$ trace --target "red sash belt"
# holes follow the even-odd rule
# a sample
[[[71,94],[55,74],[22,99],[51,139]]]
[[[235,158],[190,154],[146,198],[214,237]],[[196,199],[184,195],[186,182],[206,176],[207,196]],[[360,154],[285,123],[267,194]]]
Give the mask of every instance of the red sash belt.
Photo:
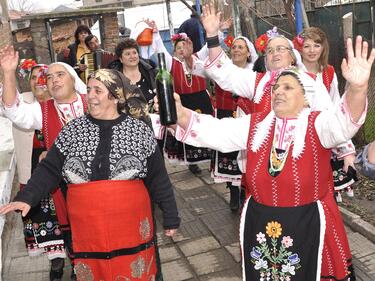
[[[67,203],[67,209],[72,232],[73,250],[75,254],[75,269],[78,280],[86,280],[87,276],[91,276],[96,280],[115,280],[122,278],[147,280],[156,274],[155,251],[153,240],[153,222],[150,199],[148,192],[142,180],[120,181],[106,180],[68,186]]]

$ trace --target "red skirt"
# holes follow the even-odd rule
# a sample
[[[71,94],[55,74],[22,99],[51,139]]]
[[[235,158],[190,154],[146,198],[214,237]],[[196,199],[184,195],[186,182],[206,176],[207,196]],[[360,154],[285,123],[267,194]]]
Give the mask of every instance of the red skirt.
[[[146,188],[142,180],[120,181],[105,180],[73,185],[68,185],[67,204],[68,214],[71,226],[73,249],[75,257],[74,264],[77,280],[135,280],[154,280],[156,272],[155,249],[153,242],[153,222],[150,199]]]

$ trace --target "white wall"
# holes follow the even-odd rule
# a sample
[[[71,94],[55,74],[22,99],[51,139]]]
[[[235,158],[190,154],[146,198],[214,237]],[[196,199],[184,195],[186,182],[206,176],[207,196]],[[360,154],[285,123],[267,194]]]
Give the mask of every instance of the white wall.
[[[154,5],[144,6],[132,8],[128,8],[124,10],[125,26],[131,29],[135,27],[136,23],[144,19],[148,18],[155,21],[157,25],[160,30],[169,29],[167,13],[165,4],[158,4]],[[172,21],[175,28],[178,28],[182,22],[189,18],[190,18],[191,12],[183,3],[179,2],[172,2],[171,7]],[[191,5],[193,1],[186,1]]]

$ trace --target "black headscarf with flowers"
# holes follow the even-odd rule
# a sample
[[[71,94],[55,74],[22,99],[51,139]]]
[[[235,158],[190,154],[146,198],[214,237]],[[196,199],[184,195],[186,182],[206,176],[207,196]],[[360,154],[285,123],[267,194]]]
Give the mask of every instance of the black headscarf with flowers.
[[[148,115],[148,105],[146,100],[143,94],[139,88],[135,85],[131,85],[130,80],[124,76],[121,72],[113,69],[100,69],[90,74],[89,79],[95,79],[103,83],[109,91],[113,97],[118,100],[118,109],[123,112],[137,119],[140,119],[150,124],[150,118]]]

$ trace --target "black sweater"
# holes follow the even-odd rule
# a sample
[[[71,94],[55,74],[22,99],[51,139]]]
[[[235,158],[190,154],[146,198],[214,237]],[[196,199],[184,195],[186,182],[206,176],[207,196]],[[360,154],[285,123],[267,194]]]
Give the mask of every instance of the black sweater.
[[[180,221],[171,183],[166,170],[163,159],[153,136],[153,132],[147,124],[122,113],[116,120],[101,120],[95,119],[88,115],[72,120],[62,130],[45,158],[38,166],[24,189],[17,194],[15,201],[21,201],[34,206],[38,204],[41,198],[53,190],[62,180],[69,184],[111,179],[116,180],[125,180],[142,179],[149,192],[152,201],[157,204],[163,212],[163,225],[165,229],[171,229],[178,228]]]

